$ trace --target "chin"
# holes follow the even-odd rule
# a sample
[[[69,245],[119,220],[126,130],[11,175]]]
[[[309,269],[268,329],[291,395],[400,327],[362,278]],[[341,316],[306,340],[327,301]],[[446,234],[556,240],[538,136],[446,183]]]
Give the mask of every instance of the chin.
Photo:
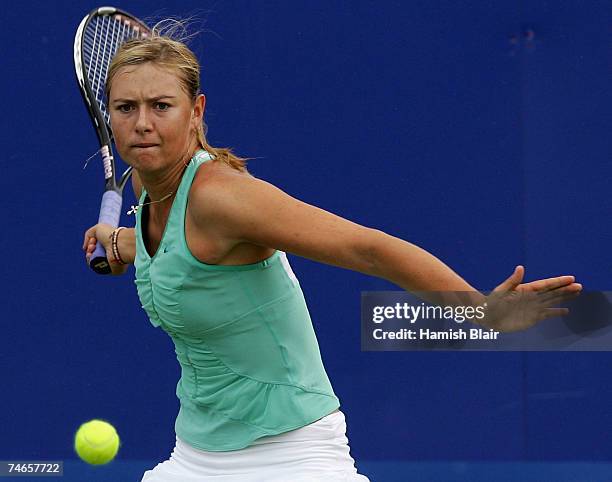
[[[126,162],[136,170],[141,172],[146,171],[156,171],[160,169],[163,164],[159,158],[148,153],[141,153],[139,154],[133,154],[126,159],[125,158]]]
[[[161,153],[158,148],[148,148],[144,149],[140,148],[132,149],[130,153],[132,158],[144,162],[155,162],[161,160],[163,157]]]

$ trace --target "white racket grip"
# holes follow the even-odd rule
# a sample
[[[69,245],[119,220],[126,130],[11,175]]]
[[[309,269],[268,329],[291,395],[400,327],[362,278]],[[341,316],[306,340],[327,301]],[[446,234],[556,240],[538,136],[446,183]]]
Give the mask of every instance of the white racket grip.
[[[109,190],[104,193],[102,199],[98,223],[108,224],[114,227],[117,227],[120,219],[122,200],[122,196],[115,191]]]

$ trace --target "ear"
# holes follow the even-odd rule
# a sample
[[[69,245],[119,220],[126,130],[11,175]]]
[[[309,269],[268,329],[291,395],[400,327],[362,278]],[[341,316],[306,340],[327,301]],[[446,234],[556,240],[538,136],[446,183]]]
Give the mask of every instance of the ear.
[[[199,94],[196,99],[194,105],[192,115],[192,127],[195,129],[202,124],[205,109],[206,99],[204,94]]]

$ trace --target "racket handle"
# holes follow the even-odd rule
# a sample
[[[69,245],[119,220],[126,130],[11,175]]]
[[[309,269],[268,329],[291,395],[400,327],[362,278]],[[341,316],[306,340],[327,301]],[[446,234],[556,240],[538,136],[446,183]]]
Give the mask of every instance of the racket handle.
[[[98,223],[104,223],[117,228],[120,218],[122,202],[122,195],[114,191],[110,190],[103,193]],[[98,240],[95,249],[90,258],[89,263],[90,268],[99,274],[111,274],[111,269],[103,246]]]

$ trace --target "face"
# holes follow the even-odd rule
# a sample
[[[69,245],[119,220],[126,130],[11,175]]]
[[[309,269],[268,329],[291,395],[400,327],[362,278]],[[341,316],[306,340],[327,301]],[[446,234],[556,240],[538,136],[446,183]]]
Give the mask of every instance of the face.
[[[165,69],[152,63],[147,63],[135,66],[127,66],[118,70],[112,81],[109,102],[112,129],[117,149],[122,158],[137,170],[143,172],[163,171],[188,159],[197,145],[196,130],[201,123],[204,110],[204,96],[200,95],[194,103],[183,89],[176,73],[169,69]]]

